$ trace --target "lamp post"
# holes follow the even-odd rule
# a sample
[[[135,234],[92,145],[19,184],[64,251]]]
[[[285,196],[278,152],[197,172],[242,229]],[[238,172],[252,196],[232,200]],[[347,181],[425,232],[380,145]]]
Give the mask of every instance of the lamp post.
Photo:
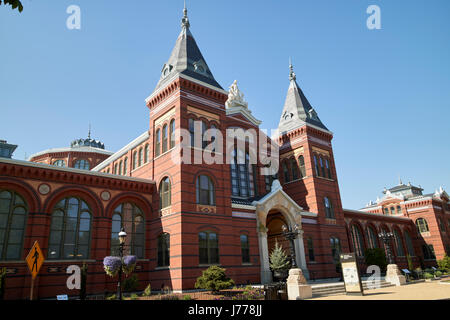
[[[390,241],[392,240],[394,236],[392,232],[385,232],[383,229],[382,232],[378,235],[381,240],[382,240],[384,244],[386,249],[387,255],[388,264],[395,264],[395,262],[393,258],[391,249],[390,245]]]
[[[286,239],[290,241],[290,246],[291,260],[292,268],[298,268],[296,261],[295,250],[294,241],[297,237],[299,228],[299,224],[296,224],[291,228],[284,225],[282,227],[283,234]]]
[[[123,249],[125,242],[126,237],[127,235],[123,227],[122,226],[121,230],[118,235],[119,239],[119,255],[121,262],[119,273],[118,290],[117,295],[119,300],[122,300],[122,294],[121,285],[122,275],[123,253]]]

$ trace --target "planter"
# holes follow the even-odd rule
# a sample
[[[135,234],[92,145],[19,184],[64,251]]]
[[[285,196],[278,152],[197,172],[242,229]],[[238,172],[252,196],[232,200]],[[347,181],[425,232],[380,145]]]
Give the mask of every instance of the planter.
[[[273,271],[273,280],[276,282],[286,282],[287,279],[289,275],[289,270],[277,270]]]

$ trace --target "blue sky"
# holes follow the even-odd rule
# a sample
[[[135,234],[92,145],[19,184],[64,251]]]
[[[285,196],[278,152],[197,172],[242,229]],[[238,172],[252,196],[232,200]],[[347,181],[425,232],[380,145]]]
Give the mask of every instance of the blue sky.
[[[441,185],[450,190],[449,149],[450,86],[450,0],[398,0],[343,0],[225,1],[187,0],[191,30],[217,81],[227,90],[236,78],[254,115],[264,122],[260,128],[271,129],[277,127],[288,86],[288,62],[291,55],[299,84],[324,123],[334,134],[333,145],[343,206],[347,208],[358,209],[381,194],[382,188],[397,185],[399,177],[432,192]],[[144,100],[153,90],[158,80],[162,66],[168,59],[179,32],[183,0],[157,1],[22,0],[25,10],[21,13],[0,5],[0,138],[19,145],[14,155],[17,160],[48,148],[68,146],[73,139],[87,136],[88,126],[92,124],[92,136],[103,141],[109,150],[116,151],[146,130],[149,119]],[[73,3],[81,8],[81,30],[68,30],[66,8]],[[381,8],[381,30],[369,30],[366,25],[368,6],[374,4]]]

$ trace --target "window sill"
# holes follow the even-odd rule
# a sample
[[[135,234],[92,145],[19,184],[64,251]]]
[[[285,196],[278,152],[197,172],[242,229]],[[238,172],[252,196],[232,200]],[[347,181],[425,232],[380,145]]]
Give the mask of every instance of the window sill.
[[[154,269],[155,271],[170,270],[170,266],[166,266],[168,267],[157,267]]]
[[[221,266],[220,262],[219,264],[199,264],[198,267],[204,267],[217,266]]]
[[[164,156],[172,151],[175,147],[172,148],[168,150],[163,153],[162,153],[154,158],[153,161],[154,161]]]
[[[253,266],[253,264],[251,263],[242,263],[242,266]]]

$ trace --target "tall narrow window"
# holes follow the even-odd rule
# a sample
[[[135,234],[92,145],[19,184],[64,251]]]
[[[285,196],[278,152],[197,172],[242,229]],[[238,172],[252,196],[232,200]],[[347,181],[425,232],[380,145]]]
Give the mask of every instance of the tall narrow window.
[[[157,263],[158,267],[166,267],[170,266],[170,235],[167,233],[162,233],[158,238],[157,244],[158,246],[158,259]]]
[[[21,196],[14,192],[5,190],[0,192],[0,260],[20,260],[22,255],[24,235],[26,225],[28,209],[27,205]]]
[[[403,241],[401,235],[398,231],[399,230],[394,229],[394,236],[396,247],[397,255],[400,256],[405,256],[404,250],[403,247]]]
[[[160,201],[160,209],[165,208],[171,205],[171,186],[170,181],[168,177],[165,177],[161,182],[159,187]]]
[[[331,249],[331,254],[334,264],[338,264],[340,262],[340,258],[341,248],[340,239],[335,237],[331,237],[330,239]]]
[[[398,205],[397,208],[397,214],[402,214],[402,210],[400,205]]]
[[[309,260],[310,262],[315,261],[314,247],[313,243],[313,239],[310,237],[308,238],[307,239],[307,245]]]
[[[83,200],[72,197],[63,199],[54,207],[51,220],[48,254],[48,259],[87,259],[89,256],[91,221],[91,211],[88,205]]]
[[[137,151],[134,151],[133,154],[133,170],[136,169],[137,165]]]
[[[298,178],[298,169],[296,160],[294,158],[292,159],[291,160],[291,164],[292,176],[293,180],[297,180]]]
[[[364,243],[362,235],[360,230],[357,226],[353,224],[351,230],[352,240],[355,251],[358,257],[359,256],[364,256]]]
[[[250,263],[249,243],[248,236],[244,234],[240,235],[241,249],[242,263]]]
[[[159,156],[161,152],[161,133],[159,128],[156,132],[155,140],[155,157]]]
[[[377,235],[373,228],[369,226],[368,228],[367,226],[367,231],[368,241],[370,248],[378,248]]]
[[[116,164],[118,163],[114,164],[114,174],[117,175],[118,173],[118,164]]]
[[[429,232],[429,228],[427,222],[424,218],[420,218],[416,220],[416,225],[419,232],[420,233],[422,233]]]
[[[144,158],[144,163],[147,163],[149,159],[149,145],[147,144],[145,145]]]
[[[322,177],[326,177],[325,172],[324,164],[322,156],[320,156],[319,159],[320,164],[321,174]]]
[[[119,163],[119,170],[118,174],[121,175],[122,175],[123,167],[123,163],[121,160]]]
[[[143,162],[142,163],[143,159],[143,150],[141,147],[139,150],[138,163],[139,167],[142,166]]]
[[[328,178],[331,179],[332,179],[331,170],[330,164],[328,158],[326,158],[325,161],[327,171],[328,175]]]
[[[128,162],[128,158],[126,157],[124,161],[123,174],[126,175],[127,175]]]
[[[332,203],[328,197],[325,197],[324,200],[324,204],[325,208],[326,218],[335,219],[335,216],[333,207]]]
[[[162,153],[163,153],[167,152],[168,148],[168,128],[166,124],[163,126],[162,133]]]
[[[300,155],[298,159],[299,163],[300,174],[300,178],[304,178],[306,176],[306,172],[304,156],[302,155]]]
[[[213,123],[210,128],[212,132],[211,133],[211,141],[210,139],[212,146],[212,152],[214,152],[216,151],[217,141],[216,142],[217,134],[217,129],[215,125]]]
[[[391,215],[395,215],[395,208],[393,207],[390,208],[390,213]]]
[[[211,179],[211,178],[206,175],[199,175],[196,181],[196,190],[197,202],[198,204],[209,205],[215,205],[215,194],[214,185]]]
[[[119,241],[118,234],[122,227],[124,228],[127,235],[125,246],[129,249],[131,254],[136,256],[141,259],[144,258],[145,232],[144,223],[144,217],[142,212],[139,207],[132,203],[122,203],[116,207],[112,218],[111,239],[111,255],[119,255]]]
[[[219,264],[219,253],[218,238],[216,233],[210,232],[199,232],[199,264]]]
[[[231,159],[232,163],[230,165],[232,189],[232,196],[249,197],[254,197],[255,194],[254,165],[250,163],[250,158],[248,154],[239,149],[234,149],[231,154]]]
[[[409,256],[415,256],[415,252],[413,244],[412,239],[409,232],[407,231],[404,232],[405,238],[406,246]]]
[[[170,123],[170,149],[174,148],[175,146],[175,121],[173,118]]]
[[[290,181],[290,177],[288,168],[287,163],[286,161],[283,161],[283,174],[285,183],[289,182]]]
[[[202,126],[202,148],[205,149],[208,144],[208,142],[205,138],[205,133],[207,129],[207,125],[206,122],[203,121],[201,122]]]
[[[317,157],[315,154],[313,158],[314,159],[315,171],[317,177],[320,176],[319,167],[317,159]]]
[[[87,160],[81,159],[83,160],[77,160],[75,163],[74,168],[85,170],[89,170],[90,168],[90,164],[88,160]]]
[[[189,128],[190,136],[191,144],[190,142],[191,147],[194,147],[195,145],[195,123],[193,119],[189,119]]]

